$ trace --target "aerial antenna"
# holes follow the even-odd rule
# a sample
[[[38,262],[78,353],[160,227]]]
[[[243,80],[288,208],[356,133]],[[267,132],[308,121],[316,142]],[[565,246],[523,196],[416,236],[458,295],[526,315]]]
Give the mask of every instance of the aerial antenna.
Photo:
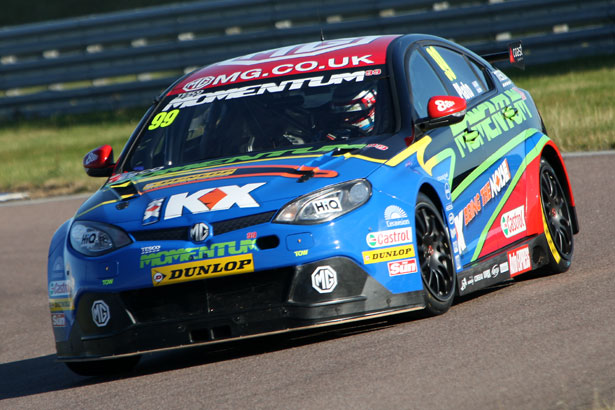
[[[317,9],[318,15],[318,22],[320,29],[320,41],[323,42],[325,41],[324,31],[322,22],[321,13],[321,8],[323,0],[321,0],[318,6],[318,11]]]

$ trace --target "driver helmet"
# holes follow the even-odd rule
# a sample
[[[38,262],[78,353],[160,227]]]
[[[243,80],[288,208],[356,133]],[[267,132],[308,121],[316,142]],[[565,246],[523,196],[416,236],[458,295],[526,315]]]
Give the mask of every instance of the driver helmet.
[[[334,93],[333,97],[332,108],[333,113],[339,115],[340,119],[344,124],[348,124],[357,128],[365,135],[370,134],[374,127],[375,110],[377,90],[372,88],[365,89],[363,88],[358,89],[355,87],[338,87]]]

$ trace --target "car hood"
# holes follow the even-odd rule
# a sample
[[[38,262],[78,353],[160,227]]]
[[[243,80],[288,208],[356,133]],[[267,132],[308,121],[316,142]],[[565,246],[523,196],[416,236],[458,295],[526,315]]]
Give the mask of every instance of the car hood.
[[[203,221],[210,223],[249,215],[276,211],[293,199],[332,184],[366,177],[385,162],[355,155],[350,151],[336,150],[320,155],[292,156],[281,158],[239,162],[217,166],[191,166],[180,168],[152,170],[114,175],[103,187],[81,206],[75,218],[81,220],[99,221],[121,226],[128,230],[161,229]]]

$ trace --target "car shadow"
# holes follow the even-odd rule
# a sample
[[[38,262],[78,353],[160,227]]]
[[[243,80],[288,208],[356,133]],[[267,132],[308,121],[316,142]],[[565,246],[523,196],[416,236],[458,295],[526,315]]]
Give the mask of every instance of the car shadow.
[[[111,381],[226,361],[276,351],[313,344],[392,327],[402,323],[417,321],[430,318],[423,310],[389,316],[385,318],[369,319],[353,323],[336,325],[319,329],[301,330],[278,335],[266,336],[245,340],[228,342],[218,345],[188,347],[170,351],[145,354],[134,370],[128,373],[111,376],[80,376],[72,372],[62,363],[57,361],[54,354],[7,363],[0,364],[0,399],[24,397],[37,394],[102,383]],[[550,276],[549,272],[537,272],[480,290],[465,296],[456,298],[454,305],[462,304],[487,294],[512,285],[516,282]]]
[[[374,331],[394,326],[399,323],[414,320],[421,320],[421,315],[412,314],[395,315],[388,318],[370,319],[350,324],[336,325],[327,328],[298,331],[277,335],[260,337],[246,340],[228,342],[218,345],[188,347],[171,351],[150,353],[144,355],[138,365],[131,372],[109,376],[81,376],[72,372],[62,363],[56,360],[55,354],[0,364],[0,400],[23,397],[55,391],[60,391],[82,386],[93,385],[106,382],[215,363],[297,347]]]

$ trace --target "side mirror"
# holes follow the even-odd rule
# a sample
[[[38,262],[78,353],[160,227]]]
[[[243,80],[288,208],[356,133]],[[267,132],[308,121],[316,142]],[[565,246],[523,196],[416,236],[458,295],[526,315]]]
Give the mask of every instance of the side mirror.
[[[109,145],[104,145],[89,152],[83,159],[83,165],[87,174],[93,177],[108,177],[112,175],[115,165],[113,158],[113,148]]]
[[[449,126],[462,121],[466,114],[467,106],[465,99],[454,96],[434,96],[429,99],[428,106],[428,118],[417,121],[417,125],[423,130],[431,129],[444,126]]]

